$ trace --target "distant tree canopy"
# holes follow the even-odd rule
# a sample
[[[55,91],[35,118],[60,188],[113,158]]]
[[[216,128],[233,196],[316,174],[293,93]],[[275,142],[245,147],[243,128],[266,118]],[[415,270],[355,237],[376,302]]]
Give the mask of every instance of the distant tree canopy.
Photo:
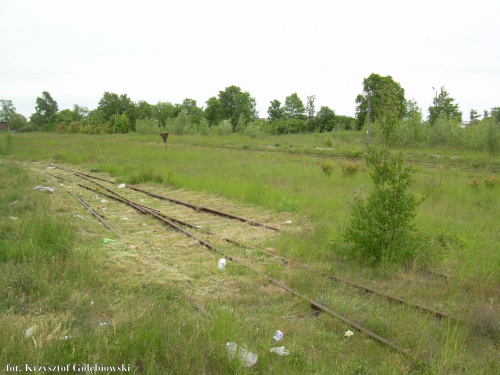
[[[7,122],[9,118],[12,114],[16,113],[16,109],[13,104],[12,100],[7,100],[1,99],[0,102],[1,107],[0,108],[0,121],[2,121]]]
[[[213,126],[221,121],[226,119],[230,121],[233,127],[233,131],[237,129],[238,122],[241,116],[248,120],[252,120],[258,117],[258,113],[256,110],[256,104],[255,99],[251,97],[249,92],[244,92],[237,86],[228,86],[225,90],[219,92],[218,98],[212,96],[206,103],[205,116],[212,125]]]
[[[401,119],[405,117],[407,109],[407,102],[405,98],[405,92],[399,83],[395,82],[391,76],[384,77],[374,73],[373,73],[368,78],[363,79],[363,93],[358,95],[356,99],[357,106],[356,108],[357,128],[361,129],[366,121],[367,113],[367,98],[370,93],[370,119],[373,121],[380,117],[383,112],[385,103],[387,105],[387,100],[386,96],[389,95],[397,100],[396,106],[398,119]]]
[[[433,99],[433,105],[429,107],[429,113],[428,120],[431,125],[434,125],[440,114],[443,113],[447,120],[455,120],[458,122],[462,122],[462,114],[459,110],[458,104],[454,104],[455,99],[451,98],[446,90],[444,86],[442,86],[439,95]]]
[[[42,96],[36,99],[36,111],[30,118],[31,122],[38,128],[44,128],[49,123],[50,117],[58,112],[58,107],[57,103],[51,96],[47,91],[43,91]]]

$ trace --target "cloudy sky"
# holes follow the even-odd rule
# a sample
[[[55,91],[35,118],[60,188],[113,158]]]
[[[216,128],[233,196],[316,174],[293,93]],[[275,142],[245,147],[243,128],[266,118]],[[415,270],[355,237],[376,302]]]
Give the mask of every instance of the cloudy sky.
[[[424,0],[416,1],[392,0],[361,0],[355,1],[305,0],[210,0],[161,0],[98,0],[76,1],[52,0],[0,0],[2,19],[0,23],[0,99],[11,99],[18,112],[28,117],[35,111],[35,99],[47,90],[58,103],[60,109],[73,108],[74,103],[94,110],[105,91],[128,95],[133,101],[144,100],[154,105],[159,101],[179,103],[185,98],[195,99],[199,106],[204,106],[207,99],[230,85],[237,85],[255,97],[260,117],[266,117],[270,100],[277,99],[284,103],[285,97],[296,91],[305,103],[307,95],[316,95],[316,106],[328,105],[338,114],[355,116],[355,97],[361,92],[363,79],[373,73],[392,76],[405,90],[407,99],[416,99],[425,116],[435,94],[432,88],[444,86],[459,105],[466,120],[472,107],[480,112],[500,105],[500,0]]]

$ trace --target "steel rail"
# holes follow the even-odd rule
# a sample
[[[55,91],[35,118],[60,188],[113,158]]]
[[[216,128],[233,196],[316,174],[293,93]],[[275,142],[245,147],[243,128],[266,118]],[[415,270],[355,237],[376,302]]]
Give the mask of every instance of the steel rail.
[[[196,211],[202,211],[207,212],[212,214],[229,218],[245,222],[253,226],[260,226],[276,231],[280,231],[278,228],[242,217],[234,215],[213,209],[206,207],[196,205],[176,199],[168,197],[153,193],[131,186],[125,186],[131,189],[154,197],[160,199],[165,200],[188,207]],[[114,184],[115,182],[97,177],[68,169],[66,168],[55,166],[58,168],[72,173],[83,178],[93,178]],[[100,185],[100,186],[105,188],[104,186]]]
[[[97,213],[91,206],[90,208],[90,204],[83,199],[77,196],[71,192],[67,191],[69,194],[79,201],[83,205],[88,208],[88,209],[107,229],[114,233],[119,237],[120,237],[119,233],[101,217],[99,213]]]
[[[266,277],[271,282],[285,290],[307,301],[313,306],[352,326],[372,338],[390,347],[405,356],[409,356],[409,351],[402,348],[396,344],[355,322],[337,313],[314,300],[309,298],[296,290],[291,288],[281,281],[276,279],[264,272],[254,268],[245,262],[223,252],[207,241],[191,233],[159,214],[141,206],[135,204],[132,201],[122,200],[127,204],[139,211],[149,214],[178,231],[195,240],[208,249],[213,252],[242,265],[251,270]],[[113,199],[120,200],[121,198],[111,196],[110,194],[103,193]],[[92,191],[96,190],[81,184],[78,185]]]
[[[196,211],[202,211],[207,212],[212,214],[229,218],[245,222],[253,226],[261,226],[278,232],[281,231],[277,228],[266,224],[261,223],[242,217],[223,212],[213,209],[193,204],[176,199],[164,196],[143,190],[133,186],[126,186],[131,189],[151,196],[160,199],[165,200],[188,207]]]
[[[422,311],[429,313],[438,317],[439,319],[446,318],[450,320],[456,321],[458,320],[454,317],[439,311],[435,310],[413,303],[407,301],[400,298],[389,295],[356,283],[343,279],[337,276],[330,275],[329,278],[335,281],[345,283],[353,286],[363,290],[369,293],[380,295],[392,301],[394,301],[404,305],[407,305]]]

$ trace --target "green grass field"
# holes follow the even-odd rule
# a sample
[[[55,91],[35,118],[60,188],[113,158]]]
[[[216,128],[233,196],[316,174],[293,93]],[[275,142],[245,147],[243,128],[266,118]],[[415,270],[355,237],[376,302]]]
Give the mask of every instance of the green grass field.
[[[5,137],[0,137],[0,268],[2,276],[0,283],[0,363],[3,373],[11,366],[80,364],[127,365],[136,374],[226,374],[239,373],[288,374],[500,374],[500,202],[498,186],[488,187],[484,180],[494,175],[500,159],[486,154],[450,149],[402,150],[417,168],[412,192],[423,197],[416,216],[418,255],[405,264],[366,266],[346,257],[348,247],[343,238],[355,196],[366,197],[372,185],[368,171],[363,166],[364,137],[360,133],[340,132],[333,135],[318,134],[271,136],[252,138],[241,136],[170,136],[166,148],[159,136],[118,135],[14,134],[8,149]],[[51,163],[131,184],[140,184],[150,191],[170,193],[197,204],[204,204],[269,221],[283,229],[278,236],[240,224],[224,229],[220,221],[207,221],[209,228],[243,238],[256,248],[269,250],[290,262],[271,261],[262,251],[247,252],[218,242],[225,253],[241,257],[304,294],[408,350],[406,357],[329,315],[315,312],[308,303],[270,284],[262,275],[230,261],[225,272],[217,272],[217,257],[199,245],[143,216],[108,202],[110,219],[122,235],[119,239],[90,217],[64,189],[70,184],[44,173]],[[332,274],[456,317],[459,322],[434,317],[329,279]],[[225,343],[233,341],[260,355],[256,365],[245,369],[238,360],[228,360]],[[340,163],[356,164],[360,168],[353,176],[344,175]],[[291,354],[282,357],[268,350],[283,344]],[[37,185],[57,187],[54,195],[32,189]],[[285,333],[283,343],[273,343],[272,336],[277,328]],[[192,299],[206,307],[207,315],[193,307]],[[117,238],[117,243],[103,244],[102,238]],[[96,194],[80,191],[89,201]],[[343,337],[346,330],[354,331],[352,338]],[[36,327],[28,338],[25,333],[29,327]],[[83,221],[69,214],[85,215]]]

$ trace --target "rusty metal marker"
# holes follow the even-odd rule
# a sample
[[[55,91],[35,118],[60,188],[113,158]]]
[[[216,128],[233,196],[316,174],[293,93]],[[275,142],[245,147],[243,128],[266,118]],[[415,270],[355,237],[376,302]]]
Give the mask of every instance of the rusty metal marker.
[[[169,133],[161,133],[160,135],[162,138],[165,144],[165,148],[166,146],[166,145]]]

